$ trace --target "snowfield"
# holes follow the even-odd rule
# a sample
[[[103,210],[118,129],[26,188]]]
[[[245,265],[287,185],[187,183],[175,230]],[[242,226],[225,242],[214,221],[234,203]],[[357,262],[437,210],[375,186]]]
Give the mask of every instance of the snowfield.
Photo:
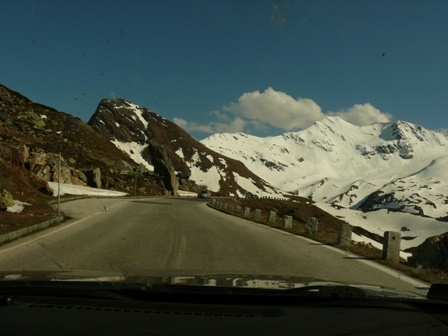
[[[394,212],[389,212],[385,209],[369,212],[365,212],[347,209],[337,209],[326,203],[317,203],[316,206],[329,213],[345,221],[351,225],[361,227],[370,232],[378,235],[383,236],[385,231],[394,231],[401,232],[402,239],[401,242],[401,257],[406,258],[412,255],[403,251],[411,247],[415,247],[421,244],[429,237],[439,235],[448,231],[448,223],[439,221],[433,218],[427,218],[413,215],[408,213]],[[377,248],[382,250],[382,245],[364,236],[360,236],[353,233],[351,238],[355,241],[370,243]],[[413,239],[403,239],[405,236]]]
[[[201,141],[206,146],[222,154],[241,161],[252,171],[263,179],[281,190],[305,197],[312,195],[314,201],[336,204],[345,208],[359,209],[369,196],[375,193],[379,196],[383,195],[387,202],[377,203],[378,208],[394,208],[403,207],[403,211],[416,214],[422,214],[436,218],[448,216],[448,138],[441,133],[426,130],[420,126],[401,121],[394,123],[378,123],[367,126],[355,126],[337,117],[327,117],[301,132],[289,132],[279,136],[262,138],[241,133],[229,134],[230,133],[215,134]]]

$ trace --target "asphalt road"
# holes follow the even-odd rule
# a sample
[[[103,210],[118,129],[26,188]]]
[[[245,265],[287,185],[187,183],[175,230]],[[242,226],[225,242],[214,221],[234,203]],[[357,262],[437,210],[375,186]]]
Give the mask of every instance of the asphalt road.
[[[245,220],[221,213],[208,207],[204,201],[193,199],[168,198],[128,199],[108,199],[78,200],[62,204],[62,211],[73,218],[66,223],[0,247],[0,271],[52,269],[83,269],[103,271],[124,272],[135,270],[146,270],[150,273],[168,269],[206,273],[257,274],[293,275],[353,283],[361,283],[387,286],[425,294],[419,287],[425,285],[382,266],[328,246]]]

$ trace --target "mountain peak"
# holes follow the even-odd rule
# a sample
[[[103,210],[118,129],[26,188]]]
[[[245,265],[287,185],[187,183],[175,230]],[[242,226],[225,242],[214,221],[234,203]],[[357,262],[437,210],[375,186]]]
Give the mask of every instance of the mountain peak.
[[[307,130],[312,131],[315,129],[325,130],[325,132],[329,130],[332,133],[337,134],[335,133],[343,134],[350,130],[360,127],[352,124],[341,118],[337,116],[327,116],[317,121],[310,127],[304,130],[306,132]]]
[[[108,137],[118,148],[129,154],[133,160],[146,166],[156,174],[162,176],[170,176],[170,179],[164,180],[164,184],[175,192],[176,188],[174,181],[178,179],[186,187],[191,184],[191,180],[201,184],[205,184],[212,191],[224,194],[242,195],[247,191],[253,192],[260,189],[273,188],[239,162],[224,156],[208,148],[196,140],[174,123],[141,106],[136,105],[124,99],[103,99],[89,122],[94,129]],[[243,132],[231,136],[242,138],[247,137]]]
[[[414,124],[406,121],[398,120],[398,121],[385,124],[385,126],[382,131],[380,138],[387,141],[393,141],[393,140],[412,143],[436,141],[439,145],[448,145],[448,139],[442,134],[438,132],[428,130],[419,125]]]

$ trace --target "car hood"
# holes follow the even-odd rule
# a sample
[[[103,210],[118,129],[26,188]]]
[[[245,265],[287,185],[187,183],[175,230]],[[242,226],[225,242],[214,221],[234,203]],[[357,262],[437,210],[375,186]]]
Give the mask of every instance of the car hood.
[[[111,271],[73,270],[37,270],[35,271],[16,271],[0,272],[0,282],[10,281],[25,282],[55,282],[60,281],[69,282],[92,282],[124,284],[165,285],[178,285],[235,288],[282,290],[290,290],[309,287],[318,288],[353,288],[362,290],[367,297],[378,298],[392,298],[425,299],[425,297],[406,291],[374,285],[364,284],[344,283],[315,278],[285,275],[247,274],[215,273],[205,273],[177,270],[134,271],[123,273]]]

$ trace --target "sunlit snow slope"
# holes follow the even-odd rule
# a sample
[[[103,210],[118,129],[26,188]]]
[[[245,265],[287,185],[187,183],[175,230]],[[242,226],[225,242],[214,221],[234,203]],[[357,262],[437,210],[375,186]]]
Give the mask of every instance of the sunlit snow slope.
[[[311,195],[315,201],[329,203],[346,208],[371,210],[385,208],[426,215],[438,218],[448,216],[448,158],[448,138],[442,134],[407,122],[379,123],[366,126],[355,126],[337,117],[327,117],[305,130],[298,132],[290,132],[279,136],[262,138],[241,133],[230,134],[226,133],[212,135],[201,142],[208,147],[224,155],[240,160],[251,170],[265,180],[278,188],[307,197]]]

